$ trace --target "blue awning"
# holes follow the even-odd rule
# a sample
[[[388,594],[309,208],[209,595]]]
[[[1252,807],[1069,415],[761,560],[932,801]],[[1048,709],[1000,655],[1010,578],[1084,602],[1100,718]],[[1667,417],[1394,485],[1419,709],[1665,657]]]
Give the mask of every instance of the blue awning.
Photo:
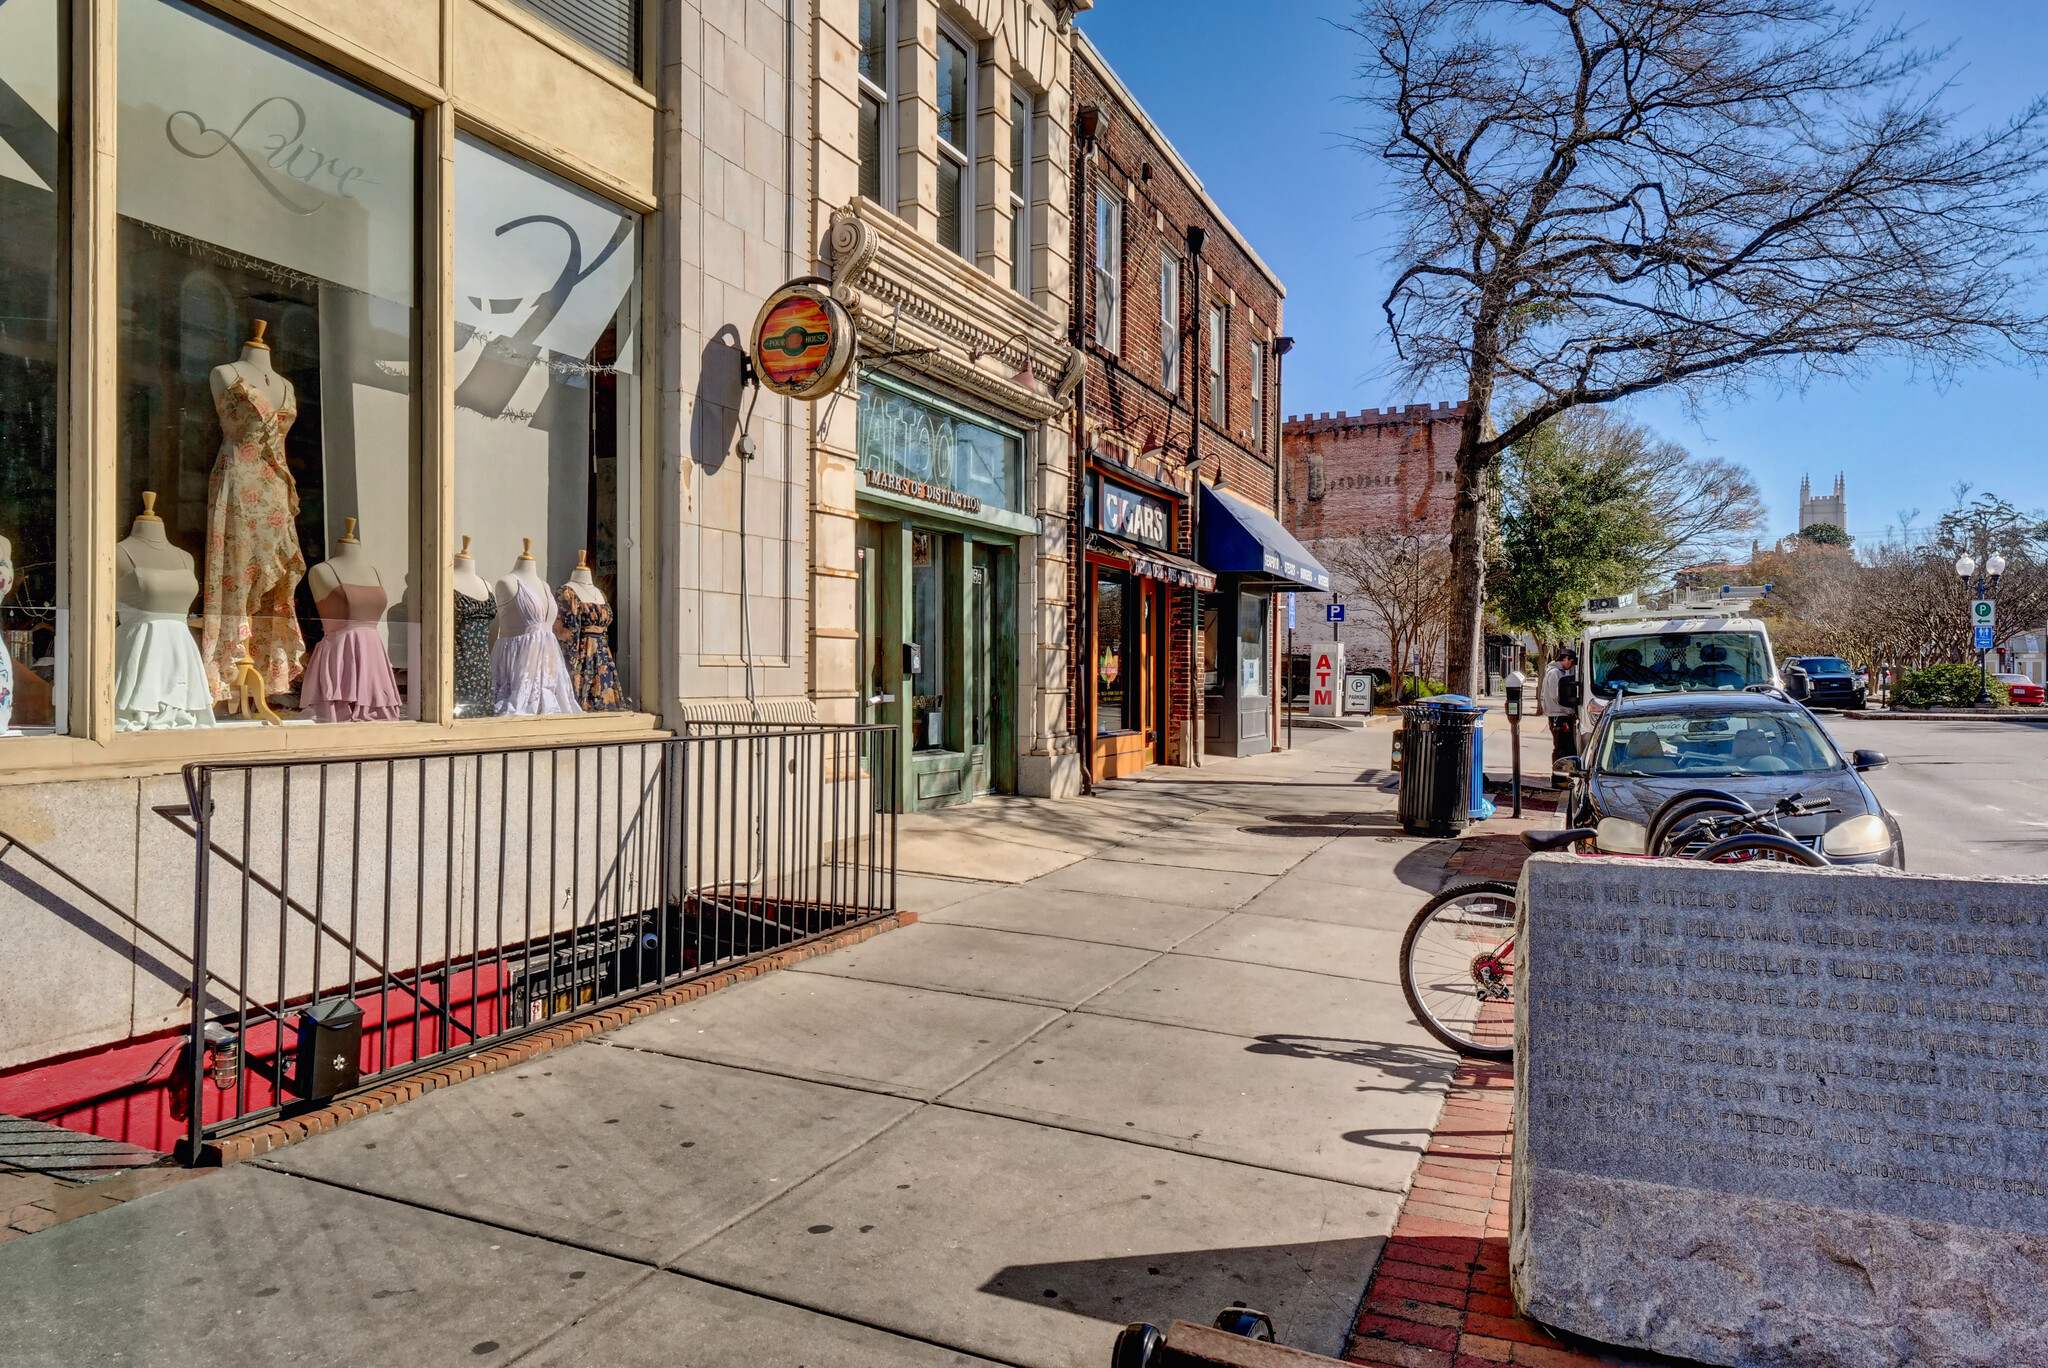
[[[1274,517],[1233,494],[1201,485],[1200,562],[1215,572],[1267,577],[1327,593],[1331,586],[1330,575],[1315,559]]]

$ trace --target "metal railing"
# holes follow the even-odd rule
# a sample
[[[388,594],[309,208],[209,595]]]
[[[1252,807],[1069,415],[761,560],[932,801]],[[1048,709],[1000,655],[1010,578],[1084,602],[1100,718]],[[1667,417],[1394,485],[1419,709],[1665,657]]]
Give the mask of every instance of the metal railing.
[[[676,738],[338,759],[193,764],[184,771],[189,807],[159,810],[195,838],[190,1034],[179,1081],[190,1158],[210,1137],[317,1105],[502,1040],[895,911],[897,728],[726,723]]]

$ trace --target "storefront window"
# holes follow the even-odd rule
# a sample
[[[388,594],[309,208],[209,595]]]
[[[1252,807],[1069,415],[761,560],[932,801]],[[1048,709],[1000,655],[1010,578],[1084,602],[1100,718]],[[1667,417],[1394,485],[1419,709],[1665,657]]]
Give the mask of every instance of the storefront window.
[[[985,507],[1022,513],[1021,442],[1016,436],[870,380],[863,381],[857,429],[861,468],[969,496]]]
[[[1136,661],[1128,625],[1132,587],[1129,576],[1119,570],[1097,569],[1095,612],[1096,734],[1109,735],[1132,730],[1129,708],[1131,677]]]
[[[65,728],[68,641],[57,447],[59,320],[58,254],[62,219],[60,204],[59,6],[56,0],[10,0],[0,6],[0,185],[0,734],[47,733]]]
[[[116,548],[116,726],[129,730],[260,723],[274,715],[319,723],[418,717],[419,607],[415,213],[416,117],[409,111],[177,0],[119,0],[120,429],[118,504],[124,537]]]
[[[455,560],[456,716],[461,717],[610,711],[632,706],[630,669],[618,669],[620,588],[630,584],[630,523],[621,517],[636,467],[639,216],[472,138],[460,137],[455,149],[455,519],[469,555]]]
[[[1267,599],[1261,595],[1240,594],[1238,609],[1238,647],[1241,697],[1263,697],[1267,691],[1266,609]]]
[[[944,543],[937,534],[923,531],[912,532],[910,665],[910,690],[913,696],[913,744],[916,751],[946,749],[947,696],[948,684],[946,631],[949,582]]]

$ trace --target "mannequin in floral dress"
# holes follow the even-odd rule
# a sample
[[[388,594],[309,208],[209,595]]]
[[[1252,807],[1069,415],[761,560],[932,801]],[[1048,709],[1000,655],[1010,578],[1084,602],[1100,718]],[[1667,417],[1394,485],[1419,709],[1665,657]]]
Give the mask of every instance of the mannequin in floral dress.
[[[607,637],[614,614],[602,591],[597,587],[587,561],[587,551],[579,551],[579,564],[556,594],[557,615],[553,630],[561,645],[579,704],[586,711],[618,710],[622,705],[623,697]]]
[[[307,569],[295,530],[300,500],[286,459],[285,438],[298,412],[292,384],[274,371],[263,321],[257,319],[237,361],[215,368],[209,380],[222,430],[222,445],[209,483],[202,651],[214,699],[226,699],[238,656],[247,649],[271,694],[288,692],[303,670],[306,652],[293,601],[294,590]]]

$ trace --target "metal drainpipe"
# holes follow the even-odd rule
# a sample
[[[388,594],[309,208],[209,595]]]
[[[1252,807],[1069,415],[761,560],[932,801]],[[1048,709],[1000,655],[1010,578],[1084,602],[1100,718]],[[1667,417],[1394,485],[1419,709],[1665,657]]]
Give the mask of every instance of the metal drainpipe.
[[[1191,427],[1188,462],[1191,478],[1189,505],[1190,557],[1200,563],[1200,445],[1202,392],[1203,296],[1199,243],[1190,243],[1191,331],[1194,343],[1188,382],[1194,392],[1191,397]],[[1188,767],[1202,768],[1205,745],[1201,660],[1202,638],[1202,592],[1198,585],[1191,590],[1192,598],[1189,743]],[[1219,672],[1221,650],[1219,621]]]
[[[1070,713],[1076,721],[1076,741],[1083,797],[1092,795],[1094,785],[1092,743],[1095,724],[1091,681],[1093,620],[1092,577],[1086,561],[1085,494],[1086,479],[1085,400],[1088,385],[1080,290],[1070,307],[1070,343],[1085,354],[1081,376],[1073,395],[1073,449],[1071,462],[1069,563],[1076,568],[1075,597],[1081,608],[1081,622],[1069,624],[1069,642],[1080,641],[1083,648],[1077,653],[1070,651]],[[1079,265],[1086,237],[1083,221],[1087,200],[1089,154],[1076,158],[1078,171],[1072,189],[1070,261]],[[1080,139],[1077,109],[1075,139]],[[1086,153],[1093,153],[1093,140],[1087,143]],[[1081,273],[1084,282],[1093,277]]]

